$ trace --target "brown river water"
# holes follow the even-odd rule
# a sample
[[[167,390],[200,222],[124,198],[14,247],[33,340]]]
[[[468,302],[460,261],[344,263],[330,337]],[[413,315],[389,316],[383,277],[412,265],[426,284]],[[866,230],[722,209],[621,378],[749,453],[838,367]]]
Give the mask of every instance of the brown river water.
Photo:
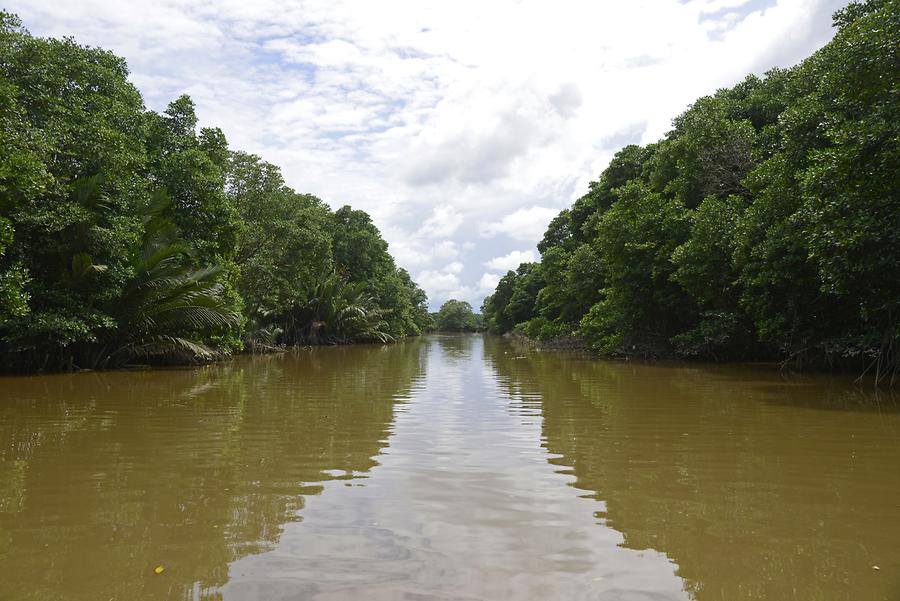
[[[182,599],[239,600],[699,600],[900,600],[900,402],[896,394],[871,392],[843,376],[788,376],[771,367],[603,361],[577,354],[525,350],[497,337],[438,335],[386,346],[320,348],[272,356],[244,357],[204,368],[0,377],[0,600],[124,601]]]

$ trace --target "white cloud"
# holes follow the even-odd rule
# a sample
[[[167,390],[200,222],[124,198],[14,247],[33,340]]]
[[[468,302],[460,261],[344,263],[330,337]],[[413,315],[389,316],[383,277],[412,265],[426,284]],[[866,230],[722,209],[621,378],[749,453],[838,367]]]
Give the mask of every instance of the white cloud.
[[[493,273],[485,272],[481,277],[478,283],[478,290],[483,294],[489,294],[493,292],[500,280],[502,276]]]
[[[455,242],[451,240],[442,240],[435,244],[433,250],[433,256],[437,259],[451,259],[459,256],[459,251]]]
[[[460,274],[464,268],[464,266],[461,262],[455,261],[445,266],[444,270],[449,273],[456,274]]]
[[[491,269],[505,272],[511,270],[515,270],[521,263],[534,262],[538,255],[532,250],[521,251],[515,250],[503,256],[495,257],[484,264]]]
[[[451,292],[460,288],[460,280],[458,274],[445,271],[424,271],[417,275],[416,281],[430,296],[434,295],[438,296],[442,293]]]
[[[133,80],[156,111],[185,91],[195,99],[202,124],[222,127],[233,147],[255,153],[282,167],[289,185],[339,206],[347,203],[369,212],[384,234],[399,264],[420,275],[434,307],[454,293],[479,305],[486,262],[538,241],[551,218],[580,195],[622,144],[654,141],[668,130],[672,119],[696,98],[741,80],[746,74],[795,63],[830,39],[830,14],[847,0],[642,0],[549,2],[510,0],[428,3],[415,0],[352,2],[345,0],[171,1],[127,4],[113,0],[9,0],[7,4],[36,35],[72,35],[81,43],[106,47],[127,59]],[[447,260],[464,266],[448,272]]]
[[[500,221],[483,224],[480,229],[482,236],[489,237],[502,233],[513,239],[535,243],[542,238],[548,224],[559,212],[559,210],[545,207],[535,206],[525,209],[521,209],[504,216]]]
[[[434,208],[432,214],[425,222],[422,228],[422,233],[428,237],[439,238],[445,238],[453,235],[463,222],[463,217],[453,206],[447,205],[441,205]]]
[[[419,273],[415,279],[432,301],[432,306],[437,307],[444,301],[451,298],[467,301],[473,303],[477,301],[476,297],[479,293],[484,294],[480,289],[476,290],[474,287],[463,285],[460,279],[460,274],[463,268],[462,264],[458,262],[453,262],[438,270],[426,270]]]
[[[735,9],[747,4],[751,0],[697,0],[695,3],[698,7],[701,14],[713,13],[728,9]]]

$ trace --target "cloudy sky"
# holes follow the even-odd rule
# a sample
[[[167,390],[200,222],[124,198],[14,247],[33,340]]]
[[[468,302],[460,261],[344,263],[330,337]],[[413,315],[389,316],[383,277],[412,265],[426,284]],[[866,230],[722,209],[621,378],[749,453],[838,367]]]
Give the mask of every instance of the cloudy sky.
[[[44,36],[72,35],[81,43],[106,47],[125,57],[149,108],[159,110],[183,92],[193,96],[202,125],[222,127],[232,147],[257,154],[282,167],[288,183],[299,191],[314,193],[336,207],[346,204],[369,211],[397,260],[428,293],[433,307],[452,297],[468,300],[477,308],[505,271],[537,256],[535,246],[551,217],[582,194],[621,145],[655,141],[667,131],[672,118],[698,97],[775,66],[791,66],[831,39],[831,13],[847,3],[841,0],[605,0],[553,2],[516,0],[442,1],[177,0],[133,2],[105,0],[7,0],[5,7],[20,16],[32,34]]]

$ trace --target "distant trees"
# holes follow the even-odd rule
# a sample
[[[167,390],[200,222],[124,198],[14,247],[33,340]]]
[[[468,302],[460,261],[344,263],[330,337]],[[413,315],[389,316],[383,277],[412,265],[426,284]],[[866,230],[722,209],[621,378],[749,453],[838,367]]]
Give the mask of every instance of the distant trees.
[[[454,299],[450,299],[443,303],[438,312],[435,320],[437,329],[443,331],[461,332],[478,330],[482,326],[479,317],[474,314],[470,303]]]
[[[104,50],[77,45],[76,41],[33,38],[14,15],[0,11],[0,365],[7,369],[67,369],[112,366],[135,361],[192,362],[222,356],[250,345],[340,343],[362,340],[385,341],[420,332],[430,324],[424,292],[394,263],[380,234],[366,213],[346,207],[334,212],[318,198],[288,188],[278,168],[255,156],[232,150],[219,128],[200,128],[192,99],[179,96],[161,113],[146,110],[122,59]]]
[[[674,121],[671,133],[653,145],[624,147],[583,197],[552,221],[540,246],[541,261],[507,273],[482,308],[488,328],[499,333],[516,328],[540,338],[576,333],[601,353],[723,358],[783,358],[798,364],[865,363],[885,373],[900,370],[900,102],[898,96],[900,4],[889,0],[874,0],[852,4],[835,15],[836,35],[830,43],[794,68],[769,71],[765,78],[749,77],[737,85],[700,99]]]

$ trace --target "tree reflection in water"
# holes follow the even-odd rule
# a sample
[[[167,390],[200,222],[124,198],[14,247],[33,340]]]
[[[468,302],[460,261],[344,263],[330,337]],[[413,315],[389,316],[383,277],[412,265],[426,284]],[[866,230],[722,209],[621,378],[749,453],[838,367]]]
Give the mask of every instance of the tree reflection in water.
[[[294,356],[242,357],[232,362],[198,369],[119,372],[4,378],[0,410],[0,599],[137,599],[216,598],[211,591],[226,582],[230,561],[274,546],[285,522],[302,519],[305,496],[318,494],[326,480],[365,478],[391,434],[395,408],[423,369],[427,346],[413,340],[383,348],[365,346],[298,351]],[[166,568],[162,575],[152,571],[159,564]]]
[[[701,601],[799,599],[896,599],[900,593],[900,420],[896,396],[871,394],[853,385],[851,378],[816,376],[784,377],[771,367],[732,367],[603,361],[575,354],[541,352],[512,345],[498,338],[486,338],[486,356],[512,398],[540,398],[546,450],[561,457],[552,462],[568,467],[577,479],[573,485],[590,493],[600,504],[598,519],[623,533],[627,548],[661,550],[675,561],[691,595]]]

